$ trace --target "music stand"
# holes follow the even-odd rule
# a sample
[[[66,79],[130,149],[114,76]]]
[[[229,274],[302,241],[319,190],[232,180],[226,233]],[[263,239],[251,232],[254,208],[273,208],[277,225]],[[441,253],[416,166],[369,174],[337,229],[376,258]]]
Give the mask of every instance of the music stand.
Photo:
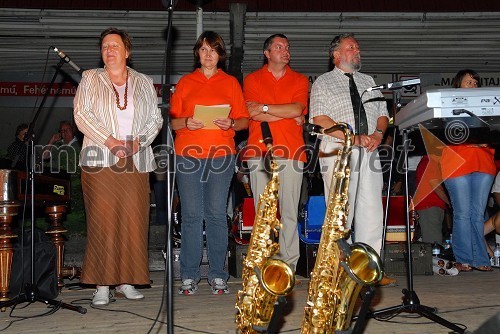
[[[45,304],[63,308],[78,312],[84,315],[87,311],[86,308],[80,306],[76,306],[42,296],[40,293],[38,288],[35,283],[35,239],[34,235],[35,223],[35,159],[34,132],[34,128],[37,119],[59,72],[61,68],[66,61],[65,59],[60,59],[53,77],[46,91],[26,134],[26,138],[28,143],[28,154],[29,158],[28,177],[31,193],[30,191],[31,201],[31,258],[31,277],[30,282],[25,285],[23,292],[13,299],[0,303],[0,309],[27,302],[29,303],[33,303],[37,301]]]
[[[432,321],[440,324],[458,333],[465,333],[465,329],[461,328],[455,324],[448,321],[436,315],[437,309],[433,307],[422,305],[416,293],[413,288],[413,266],[410,218],[409,206],[408,181],[408,156],[409,148],[408,129],[401,129],[403,144],[404,164],[403,166],[405,178],[405,193],[406,207],[405,211],[406,229],[406,246],[407,288],[402,290],[403,295],[402,304],[389,307],[377,311],[367,312],[364,316],[368,318],[372,318],[379,315],[396,314],[403,312],[416,313],[427,318]],[[386,211],[388,210],[391,175],[389,178]],[[399,94],[397,100],[397,106],[400,107]],[[394,151],[395,129],[392,146]],[[394,160],[394,159],[391,160],[391,172]],[[385,249],[385,240],[382,240],[383,245]],[[386,223],[384,223],[384,232],[386,227]],[[384,239],[385,239],[385,233],[383,233]]]

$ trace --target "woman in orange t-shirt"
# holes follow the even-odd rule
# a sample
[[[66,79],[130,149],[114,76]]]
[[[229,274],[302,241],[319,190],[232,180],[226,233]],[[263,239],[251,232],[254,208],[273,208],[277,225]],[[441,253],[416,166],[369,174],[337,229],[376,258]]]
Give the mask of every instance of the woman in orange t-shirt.
[[[193,49],[195,57],[199,64],[195,71],[182,77],[177,85],[171,101],[172,128],[176,131],[175,145],[176,155],[176,176],[181,205],[182,224],[181,233],[180,271],[182,282],[179,294],[189,295],[197,291],[200,278],[200,264],[203,251],[203,221],[205,226],[209,265],[208,280],[213,294],[228,293],[227,280],[229,276],[224,267],[228,243],[228,232],[226,214],[226,207],[230,183],[235,170],[235,146],[234,139],[235,131],[246,129],[248,125],[248,114],[240,85],[235,78],[227,74],[220,68],[226,57],[225,43],[219,35],[211,31],[206,31],[200,35]],[[220,115],[227,109],[226,114],[207,121],[203,114],[216,114],[215,108]],[[198,114],[199,106],[205,106],[202,111]],[[194,117],[195,108],[199,117]]]
[[[492,271],[488,255],[484,243],[484,215],[490,190],[493,182],[496,171],[494,160],[494,150],[486,145],[475,145],[461,144],[448,146],[443,149],[441,161],[441,169],[444,182],[449,194],[453,210],[453,252],[457,262],[462,263],[462,271],[470,271],[474,269],[481,271]],[[480,77],[474,70],[461,70],[452,81],[453,88],[475,88],[480,86]]]

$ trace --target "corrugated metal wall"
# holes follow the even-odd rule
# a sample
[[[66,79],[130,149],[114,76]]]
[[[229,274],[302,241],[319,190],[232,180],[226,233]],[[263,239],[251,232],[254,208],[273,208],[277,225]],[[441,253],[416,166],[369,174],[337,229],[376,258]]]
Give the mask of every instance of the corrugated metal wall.
[[[243,73],[249,73],[262,65],[262,43],[269,34],[280,32],[288,35],[292,48],[292,65],[298,70],[305,73],[323,73],[329,69],[328,46],[335,34],[345,32],[355,32],[361,45],[364,71],[374,73],[452,73],[464,67],[471,67],[480,72],[500,72],[500,12],[452,13],[339,13],[329,12],[287,13],[254,12],[248,11],[245,18]],[[114,11],[56,10],[0,9],[0,71],[20,73],[43,72],[46,59],[53,65],[58,61],[57,55],[47,50],[52,44],[67,53],[80,67],[87,68],[98,66],[100,57],[96,42],[101,31],[111,25],[128,30],[134,40],[133,56],[137,70],[150,74],[162,74],[168,13],[164,11]],[[192,11],[175,11],[173,18],[175,35],[171,63],[173,73],[187,73],[193,66],[192,48],[196,38],[196,13]],[[220,33],[230,48],[229,13],[203,11],[203,25],[205,30],[214,30]]]
[[[54,66],[58,59],[56,53],[47,50],[51,45],[59,48],[71,57],[73,61],[83,68],[99,67],[100,55],[97,44],[100,33],[105,29],[112,26],[127,30],[133,39],[132,58],[136,69],[149,74],[162,74],[166,41],[167,12],[153,12],[66,10],[0,10],[0,72],[43,72],[46,57]],[[195,12],[175,12],[173,19],[173,48],[171,65],[174,72],[186,72],[193,68],[194,61],[192,48],[197,38]],[[209,12],[203,14],[203,22],[205,29],[217,31],[225,41],[229,41],[229,12]]]
[[[249,12],[246,17],[245,36],[245,54],[244,67],[245,71],[252,71],[262,63],[262,44],[266,37],[273,33],[285,33],[291,42],[293,65],[300,71],[308,73],[322,73],[328,69],[328,48],[333,37],[341,33],[352,32],[356,34],[362,52],[363,70],[374,73],[388,73],[455,72],[460,68],[471,67],[483,72],[500,72],[500,12],[468,13],[280,13],[263,13]]]

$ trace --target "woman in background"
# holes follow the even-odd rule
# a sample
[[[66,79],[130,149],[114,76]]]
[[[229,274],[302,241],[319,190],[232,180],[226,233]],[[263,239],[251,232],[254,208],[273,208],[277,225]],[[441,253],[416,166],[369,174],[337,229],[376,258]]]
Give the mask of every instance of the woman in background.
[[[452,244],[453,252],[457,262],[461,263],[461,271],[471,271],[475,269],[479,271],[492,271],[489,258],[484,243],[484,216],[489,194],[496,172],[494,160],[494,150],[486,144],[460,144],[446,146],[443,150],[441,160],[441,170],[443,179],[450,198],[453,211],[453,240]],[[476,88],[480,86],[480,77],[475,71],[468,69],[458,72],[452,82],[452,88]]]

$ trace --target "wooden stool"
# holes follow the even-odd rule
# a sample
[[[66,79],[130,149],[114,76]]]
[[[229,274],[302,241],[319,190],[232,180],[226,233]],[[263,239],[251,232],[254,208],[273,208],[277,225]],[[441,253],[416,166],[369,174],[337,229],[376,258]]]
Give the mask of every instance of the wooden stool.
[[[51,239],[55,247],[56,247],[57,257],[56,265],[58,281],[58,286],[59,292],[64,286],[64,278],[74,279],[75,278],[79,278],[81,274],[81,268],[77,267],[64,267],[64,234],[67,230],[63,225],[64,218],[68,208],[64,205],[52,205],[54,206],[49,206],[45,209],[45,213],[48,217],[51,225],[47,230],[46,233]]]

